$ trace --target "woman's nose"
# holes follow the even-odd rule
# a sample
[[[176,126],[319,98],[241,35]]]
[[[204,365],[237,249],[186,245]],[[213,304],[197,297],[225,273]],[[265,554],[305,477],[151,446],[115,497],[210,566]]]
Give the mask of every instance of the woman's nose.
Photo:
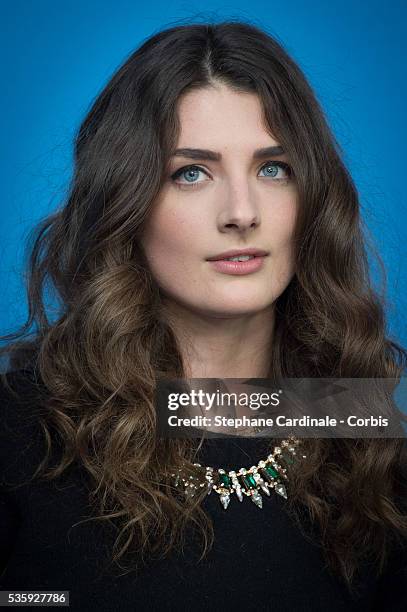
[[[260,223],[260,213],[253,194],[250,192],[249,187],[241,181],[230,190],[223,208],[218,216],[219,228],[223,232],[231,229],[237,230],[241,232],[256,228]]]

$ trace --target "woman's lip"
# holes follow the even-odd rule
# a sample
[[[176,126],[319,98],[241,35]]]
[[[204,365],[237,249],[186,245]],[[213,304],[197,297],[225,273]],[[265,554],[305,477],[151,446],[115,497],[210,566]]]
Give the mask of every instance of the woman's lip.
[[[228,258],[232,257],[237,257],[241,255],[245,256],[247,255],[257,257],[266,256],[270,253],[262,249],[253,248],[253,247],[242,249],[233,249],[224,252],[218,255],[206,259],[209,261],[229,259]]]
[[[252,273],[257,271],[261,269],[264,264],[265,256],[257,256],[248,260],[244,261],[217,260],[207,261],[216,271],[226,274],[235,275],[243,275]]]

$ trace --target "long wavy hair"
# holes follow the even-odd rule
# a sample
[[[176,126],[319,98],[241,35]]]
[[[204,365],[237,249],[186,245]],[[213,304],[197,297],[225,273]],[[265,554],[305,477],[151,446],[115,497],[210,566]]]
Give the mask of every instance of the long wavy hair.
[[[27,252],[27,295],[29,306],[27,321],[15,332],[2,337],[1,356],[8,356],[7,372],[32,365],[47,389],[39,419],[48,449],[34,476],[54,480],[77,461],[87,470],[96,520],[110,521],[120,528],[110,557],[126,572],[135,567],[134,558],[162,557],[183,543],[189,527],[200,535],[203,559],[213,544],[213,524],[201,506],[202,497],[186,499],[174,490],[166,476],[184,464],[192,470],[197,448],[192,440],[162,439],[157,435],[154,396],[158,377],[184,378],[184,368],[178,340],[162,312],[162,294],[151,274],[140,244],[143,226],[166,178],[168,160],[177,144],[180,126],[176,106],[184,93],[222,83],[235,91],[255,93],[261,102],[267,127],[288,154],[298,190],[299,211],[294,235],[296,274],[276,302],[273,351],[270,355],[270,376],[301,377],[400,378],[407,364],[407,350],[386,336],[385,295],[372,287],[357,191],[319,104],[302,71],[273,37],[255,25],[234,20],[221,23],[179,25],[159,32],[146,40],[120,67],[94,101],[75,137],[74,170],[66,201],[34,228]],[[374,560],[379,575],[386,565],[392,543],[407,536],[407,513],[402,503],[407,491],[405,444],[402,438],[384,439],[310,439],[301,441],[307,458],[300,471],[290,468],[290,495],[285,507],[301,522],[305,514],[317,528],[318,537],[332,571],[351,587],[365,559]],[[63,451],[52,468],[49,461],[56,434]],[[55,298],[51,317],[46,305],[46,289]],[[128,564],[123,564],[128,553],[135,553]]]

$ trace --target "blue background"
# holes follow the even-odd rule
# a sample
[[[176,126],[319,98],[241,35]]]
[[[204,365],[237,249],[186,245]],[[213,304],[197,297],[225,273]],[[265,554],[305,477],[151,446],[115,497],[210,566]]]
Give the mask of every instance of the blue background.
[[[407,141],[405,115],[407,76],[405,68],[407,43],[407,3],[401,1],[388,4],[378,1],[358,2],[354,0],[306,1],[292,0],[288,3],[242,2],[167,2],[141,3],[122,0],[56,2],[47,0],[7,2],[3,0],[1,44],[2,70],[1,124],[2,138],[1,162],[0,293],[0,335],[9,332],[25,320],[26,312],[23,271],[24,240],[34,223],[62,202],[71,171],[72,140],[74,132],[95,97],[116,69],[143,40],[163,28],[188,22],[240,18],[265,27],[281,41],[306,74],[324,108],[329,122],[344,151],[345,159],[359,190],[364,221],[385,264],[388,276],[388,333],[396,340],[407,346],[407,328],[404,315],[407,304],[407,235],[405,183],[406,171],[405,147]],[[376,279],[377,265],[371,269]]]

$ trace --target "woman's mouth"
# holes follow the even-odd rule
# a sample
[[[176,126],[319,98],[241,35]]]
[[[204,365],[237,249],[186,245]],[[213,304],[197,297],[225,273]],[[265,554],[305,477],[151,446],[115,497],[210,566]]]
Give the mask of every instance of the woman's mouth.
[[[235,275],[243,275],[253,273],[261,269],[264,264],[265,256],[243,255],[228,258],[209,261],[208,262],[215,270],[221,273]]]

